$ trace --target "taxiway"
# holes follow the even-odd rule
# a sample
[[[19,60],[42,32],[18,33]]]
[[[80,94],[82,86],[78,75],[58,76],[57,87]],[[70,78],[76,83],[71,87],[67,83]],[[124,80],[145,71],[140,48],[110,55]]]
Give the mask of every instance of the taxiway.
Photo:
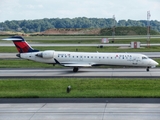
[[[55,69],[57,68],[50,69],[45,68],[41,69],[0,69],[0,78],[65,78],[89,78],[111,78],[160,78],[160,68],[156,68],[150,69],[149,73],[148,71],[147,73],[146,68],[80,68],[78,72],[76,72],[76,73],[72,71],[72,68],[63,68]]]
[[[121,103],[115,104],[117,103],[86,103],[59,103],[38,103],[36,104],[1,104],[0,107],[0,120],[65,120],[94,120],[159,120],[160,116],[160,104],[134,104],[124,103],[126,104]]]

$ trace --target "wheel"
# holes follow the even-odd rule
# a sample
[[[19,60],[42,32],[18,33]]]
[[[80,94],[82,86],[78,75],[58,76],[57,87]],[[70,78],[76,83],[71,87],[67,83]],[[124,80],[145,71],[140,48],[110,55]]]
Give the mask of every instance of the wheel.
[[[149,67],[147,67],[146,71],[149,71]]]
[[[77,72],[78,71],[78,67],[74,67],[73,70],[73,72]]]

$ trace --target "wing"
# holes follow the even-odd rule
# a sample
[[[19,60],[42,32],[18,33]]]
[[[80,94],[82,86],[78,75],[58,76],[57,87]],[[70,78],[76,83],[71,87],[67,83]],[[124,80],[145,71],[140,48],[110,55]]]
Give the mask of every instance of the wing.
[[[95,64],[93,63],[88,63],[78,62],[70,63],[72,62],[68,63],[60,63],[57,59],[53,59],[57,62],[56,63],[66,67],[91,67],[91,66]]]
[[[68,67],[91,67],[92,65],[91,64],[81,63],[71,63],[67,64],[62,64],[63,66]]]

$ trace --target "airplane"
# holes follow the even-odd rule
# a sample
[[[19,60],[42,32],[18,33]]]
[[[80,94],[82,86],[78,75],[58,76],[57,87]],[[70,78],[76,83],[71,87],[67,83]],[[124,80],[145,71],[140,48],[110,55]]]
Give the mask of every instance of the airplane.
[[[49,50],[41,51],[33,49],[24,39],[23,37],[19,36],[15,36],[8,38],[2,40],[6,40],[13,41],[19,53],[18,52],[17,57],[24,59],[30,60],[43,63],[52,64],[54,65],[57,64],[67,67],[73,67],[73,72],[78,72],[79,68],[82,67],[88,67],[105,65],[108,66],[131,66],[142,67],[146,67],[146,71],[149,71],[150,68],[152,68],[156,67],[159,63],[148,57],[146,55],[134,53],[109,53],[89,52],[75,52],[61,51]]]

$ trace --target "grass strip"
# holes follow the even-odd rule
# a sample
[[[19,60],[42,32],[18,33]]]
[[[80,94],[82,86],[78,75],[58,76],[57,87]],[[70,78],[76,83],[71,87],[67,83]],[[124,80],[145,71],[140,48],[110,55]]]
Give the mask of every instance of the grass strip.
[[[75,39],[71,40],[73,39],[69,40],[29,40],[29,43],[35,42],[38,43],[43,43],[41,44],[46,43],[48,43],[55,44],[53,43],[58,44],[102,44],[101,41],[102,38],[95,38],[97,39],[93,38],[91,39],[85,38],[87,39]],[[131,39],[133,38],[129,39],[119,39],[113,40],[116,42],[112,43],[111,40],[112,42],[112,38],[110,38],[110,43],[108,44],[130,44],[132,42],[140,42],[141,44],[145,44],[147,43],[146,38],[142,39]],[[151,41],[152,45],[154,42],[154,44],[159,43],[159,39],[157,38],[152,38]]]
[[[0,59],[0,68],[53,68],[56,66],[54,66],[51,64],[47,64],[33,61],[22,59]],[[56,68],[57,67],[61,67],[57,65]]]
[[[38,46],[32,48],[42,51],[47,50],[63,51],[74,51],[74,52],[78,50],[78,52],[98,52],[96,51],[101,52],[126,52],[124,53],[129,52],[139,52],[137,53],[144,52],[159,52],[160,50],[160,46],[151,46],[148,48],[149,47],[136,48],[138,49],[127,48],[123,47],[125,48],[115,47],[109,46],[105,46],[102,48],[97,47],[99,46],[71,46],[73,47],[69,46],[57,46],[59,47],[55,46],[51,46],[43,47],[44,46],[36,47]],[[1,46],[0,49],[0,53],[18,53],[16,47],[14,46],[10,47],[4,46],[5,47]]]
[[[71,44],[75,43],[74,44],[80,43],[85,44],[99,44],[101,43],[101,39],[104,38],[109,38],[110,42],[111,45],[112,43],[111,44],[112,38],[112,36],[65,36],[61,35],[63,36],[34,36],[24,37],[27,42],[32,43],[32,42],[41,43],[54,43],[58,44],[59,42],[59,44],[64,43]],[[130,44],[130,42],[134,41],[138,41],[142,43],[143,44],[147,42],[146,39],[147,41],[147,36],[143,35],[134,35],[132,36],[115,36],[115,43],[120,44]],[[152,35],[151,38],[150,42],[153,43],[159,43],[159,37],[160,37],[159,35],[157,36]],[[0,41],[0,43],[10,43],[10,41]],[[7,36],[0,36],[0,40],[1,39],[7,38]]]
[[[104,98],[108,97],[117,98],[115,97],[124,98],[159,98],[160,96],[160,79],[121,79],[97,78],[93,79],[89,78],[56,78],[52,79],[16,79],[0,80],[0,98]],[[67,85],[71,85],[71,92],[69,93],[66,92]]]

